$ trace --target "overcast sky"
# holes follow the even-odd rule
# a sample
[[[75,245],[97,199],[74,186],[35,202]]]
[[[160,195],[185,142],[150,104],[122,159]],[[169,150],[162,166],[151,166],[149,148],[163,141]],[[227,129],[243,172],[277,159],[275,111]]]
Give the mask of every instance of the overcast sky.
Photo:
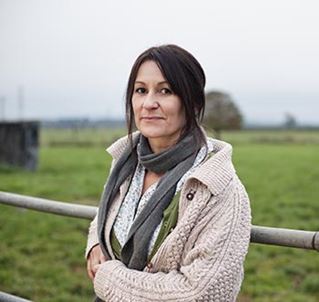
[[[0,0],[0,101],[0,117],[15,118],[22,116],[26,118],[107,117],[118,118],[124,116],[124,93],[130,69],[136,57],[148,47],[165,43],[177,44],[189,50],[201,63],[207,75],[206,90],[222,90],[230,93],[241,109],[248,122],[282,122],[286,112],[293,114],[300,123],[319,123],[319,2],[315,0],[272,0],[262,1],[250,0],[230,1],[144,0],[125,1],[69,0]],[[24,102],[23,106],[19,105],[19,89]]]

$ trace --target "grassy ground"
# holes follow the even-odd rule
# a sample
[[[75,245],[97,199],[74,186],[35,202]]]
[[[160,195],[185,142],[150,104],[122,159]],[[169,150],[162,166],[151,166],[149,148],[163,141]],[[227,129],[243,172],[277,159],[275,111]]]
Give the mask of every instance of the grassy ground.
[[[0,205],[0,290],[8,292],[37,301],[92,301],[92,286],[86,276],[83,254],[86,240],[88,221],[72,218],[62,217]],[[319,188],[317,184],[319,179],[319,133],[281,132],[272,133],[268,132],[239,132],[237,133],[225,133],[224,139],[234,144],[234,160],[236,168],[250,195],[254,224],[310,230],[319,230]],[[97,130],[93,132],[87,131],[76,137],[70,133],[57,131],[45,132],[41,135],[40,166],[36,173],[22,171],[17,169],[0,168],[0,190],[84,204],[97,204],[110,162],[110,157],[104,152],[103,142],[109,143],[120,135],[121,131],[111,132]],[[314,302],[319,300],[319,253],[289,248],[251,244],[245,267],[246,273],[239,301],[275,302],[284,301],[305,301]],[[71,145],[73,139],[77,143],[76,147]]]
[[[316,184],[319,178],[319,167],[318,163],[319,157],[319,145],[306,146],[298,145],[245,145],[235,147],[234,160],[239,174],[245,185],[250,196],[253,216],[253,224],[309,230],[319,230],[318,214],[319,210],[319,190]],[[242,297],[244,301],[318,301],[319,297],[319,256],[317,252],[278,247],[251,244],[246,264],[246,276],[243,286]]]

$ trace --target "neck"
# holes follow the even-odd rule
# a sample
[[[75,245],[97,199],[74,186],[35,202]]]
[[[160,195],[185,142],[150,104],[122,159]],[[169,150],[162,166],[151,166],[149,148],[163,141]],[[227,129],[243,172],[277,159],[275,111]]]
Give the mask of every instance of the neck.
[[[148,142],[152,150],[155,154],[158,153],[159,153],[169,148],[175,144],[176,144],[177,140],[178,140],[177,138],[171,139],[155,138],[148,138]]]

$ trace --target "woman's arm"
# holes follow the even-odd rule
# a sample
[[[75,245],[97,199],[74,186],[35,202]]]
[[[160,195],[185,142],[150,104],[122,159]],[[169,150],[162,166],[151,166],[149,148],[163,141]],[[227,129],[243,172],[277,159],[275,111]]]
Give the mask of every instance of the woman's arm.
[[[98,245],[99,243],[97,228],[98,210],[97,213],[93,220],[92,220],[90,224],[88,233],[87,244],[85,252],[85,255],[86,259],[88,257],[90,252],[94,246]],[[109,173],[109,175],[112,171],[116,162],[113,158],[111,165]],[[105,182],[103,189],[104,190],[105,190],[106,184]]]
[[[224,211],[215,213],[215,219],[208,220],[206,225],[202,229],[194,242],[194,246],[184,255],[179,269],[172,270],[167,273],[162,272],[152,273],[136,271],[128,268],[119,261],[113,260],[105,262],[99,266],[94,281],[95,292],[102,300],[113,301],[167,301],[234,301],[239,291],[243,276],[243,262],[248,249],[250,234],[250,210],[248,198],[244,189],[240,183],[224,200],[219,200],[218,203],[225,203]]]
[[[93,281],[94,278],[97,270],[98,266],[99,265],[107,260],[102,251],[100,247],[98,238],[97,233],[97,214],[96,216],[90,225],[89,230],[87,245],[86,249],[85,256],[87,260],[87,271],[89,278]]]
[[[93,281],[97,270],[99,266],[99,265],[108,260],[104,255],[102,250],[99,244],[93,247],[89,253],[87,259],[87,271],[89,278]]]
[[[97,229],[97,220],[98,214],[97,214],[90,224],[88,233],[87,244],[85,252],[85,257],[87,258],[90,252],[93,247],[99,244],[98,234]]]

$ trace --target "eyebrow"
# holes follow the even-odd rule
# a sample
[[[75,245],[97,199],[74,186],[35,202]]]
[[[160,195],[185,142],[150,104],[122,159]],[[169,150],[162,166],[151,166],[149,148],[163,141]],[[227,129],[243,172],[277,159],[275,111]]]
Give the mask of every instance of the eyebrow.
[[[170,84],[166,81],[162,81],[158,83],[158,85],[165,84]],[[144,84],[144,85],[146,84],[142,81],[135,81],[135,84]]]

